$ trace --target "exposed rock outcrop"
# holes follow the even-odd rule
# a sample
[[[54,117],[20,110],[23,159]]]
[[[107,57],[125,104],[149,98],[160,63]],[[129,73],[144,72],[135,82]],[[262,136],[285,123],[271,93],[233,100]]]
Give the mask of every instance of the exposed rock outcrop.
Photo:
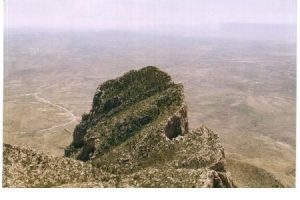
[[[96,91],[90,113],[83,115],[82,120],[75,130],[72,143],[65,151],[65,156],[89,162],[107,172],[124,176],[135,177],[134,182],[140,179],[147,182],[138,186],[174,187],[174,183],[178,187],[201,187],[205,186],[220,187],[233,187],[230,176],[224,168],[225,154],[216,134],[204,126],[194,131],[189,131],[188,124],[187,108],[184,101],[183,86],[172,81],[170,76],[155,67],[147,67],[140,70],[128,72],[123,76],[114,80],[110,80],[100,85]],[[161,180],[160,184],[145,180],[147,172],[156,179]],[[199,183],[195,184],[194,173],[202,173]],[[212,177],[213,184],[207,184],[206,177]],[[165,177],[172,177],[169,181],[162,183],[163,179],[169,180]],[[126,178],[130,185],[134,185],[130,178]],[[182,182],[177,179],[181,176],[186,179]],[[157,170],[162,173],[151,173]],[[122,186],[124,186],[123,182],[119,182]],[[185,175],[190,173],[194,176]]]
[[[3,145],[3,187],[54,187],[66,184],[72,185],[81,184],[88,182],[95,182],[104,187],[116,187],[116,176],[105,172],[100,169],[94,167],[90,164],[72,159],[59,157],[50,156],[29,148],[22,148],[5,144]]]
[[[172,139],[179,136],[182,136],[188,133],[189,129],[188,131],[187,109],[185,105],[179,110],[179,112],[169,118],[165,127],[165,135],[170,139]]]
[[[223,172],[219,172],[206,168],[201,168],[193,169],[168,166],[154,167],[150,167],[143,169],[131,174],[121,174],[117,175],[105,172],[97,167],[93,166],[89,163],[66,158],[50,156],[32,149],[13,146],[4,144],[3,187],[68,187],[84,188],[99,187],[204,187],[208,188],[213,187],[232,187],[234,186],[229,173]]]
[[[92,108],[88,114],[83,114],[81,121],[74,130],[72,143],[65,150],[65,156],[71,158],[55,158],[32,150],[4,145],[4,186],[9,187],[234,187],[230,173],[226,172],[225,165],[225,153],[217,135],[207,127],[202,126],[195,130],[189,130],[187,108],[184,101],[183,86],[172,82],[171,77],[155,67],[147,67],[136,71],[131,71],[119,78],[105,82],[98,87],[94,96]]]

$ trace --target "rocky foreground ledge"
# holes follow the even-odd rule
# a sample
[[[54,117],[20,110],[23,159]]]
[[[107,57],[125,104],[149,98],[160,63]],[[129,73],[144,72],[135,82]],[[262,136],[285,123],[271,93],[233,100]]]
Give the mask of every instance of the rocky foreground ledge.
[[[133,70],[116,79],[107,81],[98,87],[95,94],[91,111],[83,115],[81,121],[76,127],[73,134],[73,142],[65,150],[65,158],[55,157],[36,152],[30,149],[25,149],[8,145],[4,145],[4,163],[3,186],[8,187],[235,187],[230,175],[225,168],[225,157],[224,150],[216,134],[204,125],[195,130],[189,130],[188,125],[187,109],[184,101],[183,86],[172,82],[171,77],[155,67],[147,67],[137,71]]]

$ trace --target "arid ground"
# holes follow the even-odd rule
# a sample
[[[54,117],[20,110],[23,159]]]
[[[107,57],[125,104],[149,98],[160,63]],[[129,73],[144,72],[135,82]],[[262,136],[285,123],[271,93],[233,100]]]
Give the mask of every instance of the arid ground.
[[[62,156],[64,148],[71,143],[74,126],[80,121],[82,113],[88,112],[91,107],[92,99],[97,86],[104,81],[121,75],[126,71],[151,65],[159,67],[170,74],[178,82],[182,82],[185,88],[189,114],[189,122],[191,128],[204,124],[220,135],[228,161],[228,167],[239,186],[251,186],[251,177],[258,171],[272,175],[284,185],[293,188],[295,179],[296,97],[296,48],[293,43],[276,41],[258,40],[225,39],[173,37],[116,32],[69,33],[25,32],[10,32],[5,39],[4,130],[4,143],[32,147],[51,154]],[[257,177],[252,186],[264,186]]]

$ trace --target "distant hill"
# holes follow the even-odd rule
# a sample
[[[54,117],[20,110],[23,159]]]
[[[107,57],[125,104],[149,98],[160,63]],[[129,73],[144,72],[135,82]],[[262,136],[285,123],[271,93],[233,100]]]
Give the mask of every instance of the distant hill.
[[[297,28],[296,24],[264,24],[244,23],[231,23],[227,24],[223,24],[218,31],[215,36],[220,37],[232,39],[233,38],[244,40],[256,40],[260,41],[265,40],[270,41],[283,42],[281,41],[296,43],[296,40]]]
[[[272,188],[284,187],[284,185],[277,180],[274,176],[265,170],[244,162],[238,160],[232,159],[226,159],[226,169],[228,169],[231,173],[232,177],[234,180],[237,187],[241,187],[260,188],[267,188],[274,187]]]

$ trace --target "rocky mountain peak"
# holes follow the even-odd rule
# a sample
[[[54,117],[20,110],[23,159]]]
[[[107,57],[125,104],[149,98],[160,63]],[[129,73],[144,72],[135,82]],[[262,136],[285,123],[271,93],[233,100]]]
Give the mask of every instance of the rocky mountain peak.
[[[81,121],[75,128],[72,142],[65,150],[65,157],[61,158],[47,155],[33,150],[16,147],[9,145],[4,145],[4,178],[3,182],[5,187],[235,187],[230,175],[225,168],[225,154],[217,134],[205,126],[201,126],[195,130],[189,130],[187,107],[184,100],[183,86],[172,81],[169,75],[155,67],[146,67],[139,70],[132,70],[118,78],[104,82],[96,90],[90,112],[82,115]]]
[[[84,161],[88,161],[101,169],[110,173],[130,176],[133,174],[139,174],[143,171],[147,174],[151,170],[158,169],[168,176],[176,172],[185,174],[189,171],[199,170],[207,175],[203,170],[212,170],[222,177],[219,186],[233,186],[232,182],[227,176],[224,166],[225,157],[224,150],[219,141],[218,136],[209,129],[203,126],[196,130],[189,130],[187,107],[184,100],[183,85],[174,83],[169,75],[155,67],[146,67],[139,70],[133,70],[116,79],[107,81],[98,87],[94,96],[92,108],[89,113],[83,115],[81,121],[76,127],[73,136],[73,141],[69,147],[65,149],[65,156]],[[229,179],[225,181],[224,177]],[[166,183],[166,187],[170,183]],[[155,175],[160,176],[159,173]]]

